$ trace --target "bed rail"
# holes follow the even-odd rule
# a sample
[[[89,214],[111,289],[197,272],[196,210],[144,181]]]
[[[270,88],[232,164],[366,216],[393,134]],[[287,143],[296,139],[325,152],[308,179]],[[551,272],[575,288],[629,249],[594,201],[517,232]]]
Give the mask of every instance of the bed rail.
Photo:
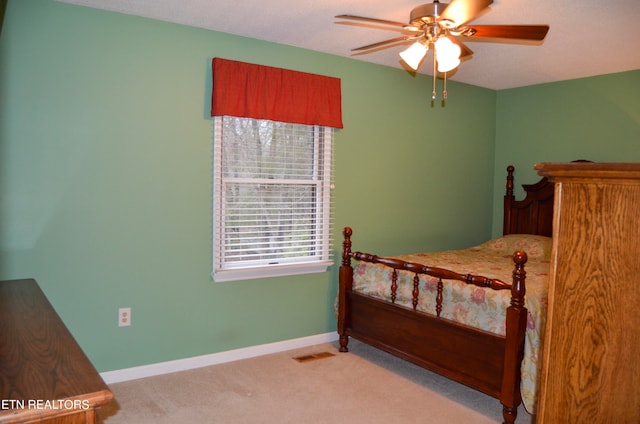
[[[419,293],[418,289],[419,275],[428,275],[438,279],[438,293],[437,306],[441,308],[441,294],[442,280],[456,280],[477,286],[497,290],[511,290],[511,306],[524,306],[525,286],[525,276],[524,265],[528,259],[525,251],[516,251],[513,256],[514,265],[513,282],[509,283],[479,275],[465,274],[460,274],[451,270],[414,263],[392,258],[382,257],[367,253],[351,251],[351,239],[352,231],[351,227],[345,227],[343,231],[344,239],[343,243],[342,266],[351,267],[351,259],[367,262],[382,264],[393,269],[391,285],[392,303],[395,303],[395,295],[397,287],[397,270],[404,270],[414,273],[413,309],[416,309]]]

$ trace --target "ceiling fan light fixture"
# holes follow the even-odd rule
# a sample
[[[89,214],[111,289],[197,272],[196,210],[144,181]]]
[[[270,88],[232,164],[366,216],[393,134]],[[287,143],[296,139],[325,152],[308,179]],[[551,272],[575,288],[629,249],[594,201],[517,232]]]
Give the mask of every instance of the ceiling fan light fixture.
[[[458,37],[474,37],[480,39],[526,40],[543,41],[549,29],[549,25],[479,25],[467,26],[467,23],[472,21],[488,10],[494,0],[441,0],[432,0],[432,3],[419,5],[411,10],[408,23],[351,15],[338,15],[337,18],[393,27],[403,32],[402,36],[356,48],[351,51],[373,50],[386,46],[411,40],[418,40],[400,54],[403,63],[414,71],[418,69],[427,55],[429,48],[433,49],[433,83],[432,100],[436,99],[436,76],[438,72],[444,75],[443,99],[447,99],[446,83],[447,73],[461,65],[460,56],[469,57],[474,53]]]
[[[399,54],[402,59],[409,67],[415,71],[419,67],[421,62],[426,55],[428,50],[428,46],[420,40],[410,46]]]

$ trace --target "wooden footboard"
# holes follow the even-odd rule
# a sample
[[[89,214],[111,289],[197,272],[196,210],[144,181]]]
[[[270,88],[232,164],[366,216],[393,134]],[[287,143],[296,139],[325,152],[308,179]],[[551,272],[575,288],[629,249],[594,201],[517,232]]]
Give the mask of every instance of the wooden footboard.
[[[513,280],[511,284],[481,276],[459,274],[449,270],[351,251],[351,229],[347,227],[343,232],[344,237],[342,259],[339,275],[339,289],[338,332],[340,336],[340,351],[348,352],[348,338],[352,337],[499,399],[503,406],[504,423],[515,423],[518,406],[521,402],[520,391],[520,366],[523,355],[527,313],[524,303],[526,253],[519,251],[514,253],[514,263]],[[506,312],[506,335],[502,336],[441,318],[443,280],[456,280],[482,287],[511,291],[511,303]],[[351,259],[381,264],[393,268],[391,285],[393,300],[398,271],[403,270],[414,273],[413,309],[391,303],[358,293],[353,291],[353,269],[351,265]],[[436,312],[429,314],[416,310],[419,296],[419,277],[422,273],[439,279],[436,301]]]

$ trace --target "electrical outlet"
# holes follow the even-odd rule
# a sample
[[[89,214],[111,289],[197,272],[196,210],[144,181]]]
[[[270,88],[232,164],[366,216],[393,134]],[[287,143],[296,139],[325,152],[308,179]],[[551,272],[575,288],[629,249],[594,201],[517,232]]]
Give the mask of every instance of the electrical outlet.
[[[131,324],[131,310],[130,306],[125,308],[119,308],[118,313],[118,326],[121,327],[130,326]]]

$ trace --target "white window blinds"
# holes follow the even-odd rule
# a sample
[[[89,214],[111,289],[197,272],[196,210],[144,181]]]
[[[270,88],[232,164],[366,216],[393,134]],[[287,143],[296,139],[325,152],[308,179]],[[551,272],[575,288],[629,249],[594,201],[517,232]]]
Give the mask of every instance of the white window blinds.
[[[331,264],[331,231],[332,129],[328,127],[285,123],[249,118],[225,117],[214,118],[214,221],[213,225],[214,251],[213,279],[220,281],[323,271]]]

